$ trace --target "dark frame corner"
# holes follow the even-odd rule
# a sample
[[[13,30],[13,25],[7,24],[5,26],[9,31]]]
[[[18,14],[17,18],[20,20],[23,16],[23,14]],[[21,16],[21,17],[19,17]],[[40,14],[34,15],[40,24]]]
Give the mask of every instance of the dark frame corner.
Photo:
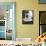
[[[41,0],[38,0],[38,3],[41,4],[46,4],[45,2],[43,3],[39,1]]]

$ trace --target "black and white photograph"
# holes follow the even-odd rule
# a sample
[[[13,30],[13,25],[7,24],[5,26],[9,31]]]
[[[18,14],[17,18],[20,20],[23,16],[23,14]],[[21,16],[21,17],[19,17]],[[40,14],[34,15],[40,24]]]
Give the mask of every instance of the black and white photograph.
[[[22,13],[22,24],[33,24],[33,11],[27,10],[23,10]]]

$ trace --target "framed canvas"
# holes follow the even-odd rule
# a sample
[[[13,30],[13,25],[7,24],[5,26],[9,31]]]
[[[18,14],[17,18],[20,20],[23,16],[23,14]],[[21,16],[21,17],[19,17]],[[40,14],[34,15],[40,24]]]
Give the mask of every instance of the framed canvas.
[[[22,10],[22,24],[33,24],[33,11],[31,10]]]
[[[15,4],[17,3],[14,2],[0,2],[0,40],[15,40],[15,11],[16,9],[15,10],[16,6]]]
[[[39,3],[42,4],[46,4],[46,0],[39,0]]]

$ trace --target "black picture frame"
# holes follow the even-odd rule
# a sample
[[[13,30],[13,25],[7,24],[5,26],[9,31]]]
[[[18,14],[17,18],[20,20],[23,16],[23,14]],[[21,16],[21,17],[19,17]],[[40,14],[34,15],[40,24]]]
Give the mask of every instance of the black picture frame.
[[[46,0],[39,0],[39,2],[38,0],[39,4],[46,4]]]
[[[39,35],[40,35],[46,32],[46,11],[39,11]]]
[[[33,10],[22,10],[22,24],[33,24]]]

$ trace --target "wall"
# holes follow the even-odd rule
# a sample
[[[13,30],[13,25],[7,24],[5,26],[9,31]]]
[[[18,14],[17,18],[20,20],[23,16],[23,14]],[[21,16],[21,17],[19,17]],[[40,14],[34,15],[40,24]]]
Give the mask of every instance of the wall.
[[[0,2],[16,2],[16,37],[19,38],[26,38],[24,37],[29,38],[36,38],[38,36],[39,32],[39,10],[46,10],[46,4],[42,4],[44,5],[38,3],[38,0],[2,0],[4,1],[1,0]],[[22,22],[22,10],[26,9],[24,10],[28,9],[26,10],[34,10],[34,19],[33,22],[35,23],[28,25],[23,25]]]
[[[24,1],[21,0],[19,1],[17,2],[19,3],[16,2],[17,5],[18,3],[17,7],[18,12],[17,15],[19,16],[16,16],[17,20],[17,37],[21,38],[19,37],[26,38],[24,37],[29,38],[35,38],[39,35],[37,34],[39,30],[38,27],[38,20],[37,22],[38,18],[38,7],[37,0],[36,1],[35,3],[35,0],[22,0]],[[23,25],[22,22],[22,11],[23,9],[32,10],[34,10],[34,23],[29,25]]]

